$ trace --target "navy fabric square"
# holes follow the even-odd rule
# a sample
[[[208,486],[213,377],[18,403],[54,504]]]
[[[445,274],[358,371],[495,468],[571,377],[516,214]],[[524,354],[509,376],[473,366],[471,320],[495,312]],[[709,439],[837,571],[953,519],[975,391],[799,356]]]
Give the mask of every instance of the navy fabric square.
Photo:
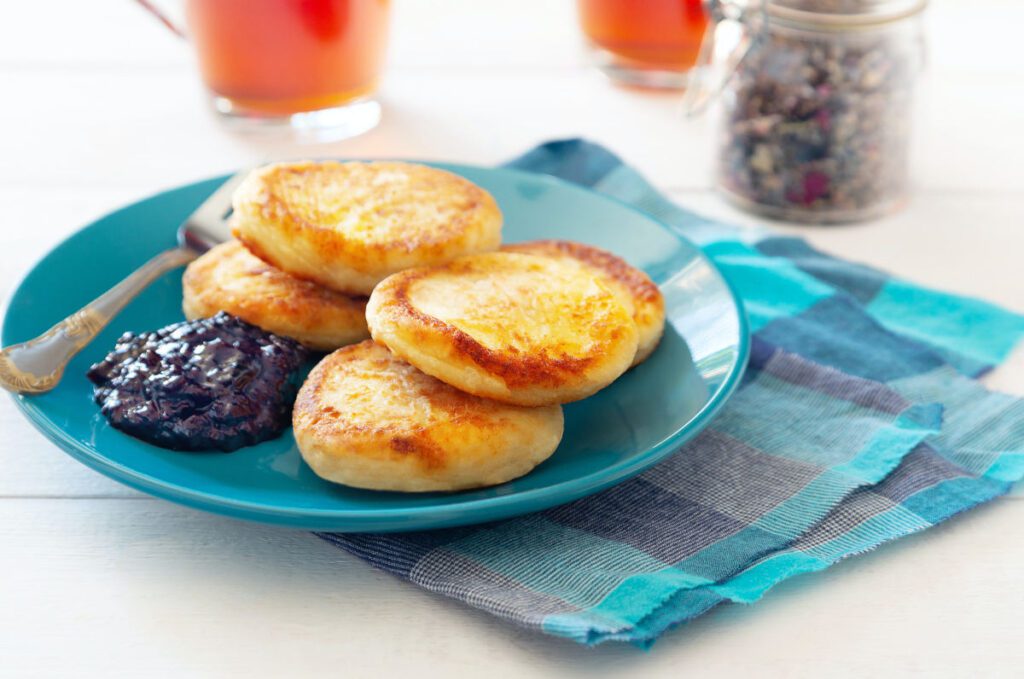
[[[801,270],[853,296],[860,303],[867,304],[874,298],[889,278],[881,272],[861,264],[837,259],[811,247],[809,243],[801,239],[776,237],[764,239],[756,244],[757,249],[765,255],[783,257],[790,260]]]
[[[662,561],[667,565],[680,561],[713,543],[739,531],[745,524],[704,505],[676,495],[640,478],[612,488],[600,494],[546,511],[545,516],[550,520],[612,540],[631,545]]]
[[[880,382],[886,382],[924,373],[944,365],[941,357],[917,343],[888,331],[848,298],[837,296],[819,302],[797,316],[774,320],[759,332],[761,339],[814,362],[863,378]]]

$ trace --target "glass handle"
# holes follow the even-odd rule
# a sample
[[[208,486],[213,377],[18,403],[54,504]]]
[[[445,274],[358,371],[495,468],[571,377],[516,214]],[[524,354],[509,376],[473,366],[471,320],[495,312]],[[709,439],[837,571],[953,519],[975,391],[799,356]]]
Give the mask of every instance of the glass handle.
[[[755,31],[752,24],[761,18],[763,4],[761,0],[751,0],[747,2],[740,0],[705,0],[705,7],[711,23],[704,35],[691,81],[683,97],[680,108],[685,116],[690,117],[701,114],[712,100],[717,97],[750,49]],[[731,32],[737,34],[733,39],[734,43],[727,56],[719,62],[715,57],[719,47],[728,44],[727,36]]]
[[[149,0],[135,0],[139,5],[158,19],[163,25],[180,38],[187,40],[188,38],[187,34],[183,28],[169,17],[167,13],[161,9],[155,4]]]

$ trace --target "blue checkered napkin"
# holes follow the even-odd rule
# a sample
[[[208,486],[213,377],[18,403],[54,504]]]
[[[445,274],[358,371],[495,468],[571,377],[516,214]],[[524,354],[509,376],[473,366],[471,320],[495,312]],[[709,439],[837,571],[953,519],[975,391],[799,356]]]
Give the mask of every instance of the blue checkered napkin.
[[[396,535],[322,534],[323,538],[396,575],[519,624],[586,643],[618,639],[647,645],[667,629],[725,602],[752,602],[787,577],[817,570],[890,540],[928,527],[1007,491],[1024,473],[1024,402],[985,390],[973,378],[1001,361],[1024,332],[1024,318],[987,304],[916,287],[869,268],[823,255],[801,240],[742,231],[698,217],[671,204],[618,158],[596,145],[572,140],[545,144],[512,163],[515,167],[559,176],[640,206],[700,244],[738,289],[754,330],[751,364],[743,385],[712,425],[678,454],[631,480],[599,494],[537,514],[488,525]]]

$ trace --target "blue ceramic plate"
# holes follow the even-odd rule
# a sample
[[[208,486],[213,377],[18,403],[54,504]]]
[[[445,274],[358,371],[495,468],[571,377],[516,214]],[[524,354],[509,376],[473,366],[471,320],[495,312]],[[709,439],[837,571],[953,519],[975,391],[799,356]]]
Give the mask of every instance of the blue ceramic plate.
[[[322,481],[303,463],[290,432],[276,440],[230,453],[181,453],[149,445],[110,428],[92,400],[92,388],[84,375],[91,364],[102,358],[122,332],[150,330],[182,320],[180,271],[162,277],[118,316],[97,339],[71,362],[58,389],[44,395],[15,397],[19,407],[43,434],[78,460],[109,477],[150,494],[204,510],[235,517],[307,529],[346,531],[403,531],[484,522],[540,510],[591,494],[631,477],[671,454],[708,424],[736,386],[746,362],[749,336],[736,298],[719,272],[696,248],[653,219],[618,202],[553,178],[510,170],[440,164],[491,191],[505,215],[505,242],[547,238],[571,239],[608,249],[647,271],[664,292],[668,322],[663,340],[651,358],[593,397],[566,406],[565,438],[551,458],[523,478],[493,488],[455,493],[403,494],[352,489]],[[28,274],[11,300],[3,326],[3,345],[28,340],[92,299],[158,251],[174,246],[176,226],[225,179],[218,178],[172,190],[123,208],[82,229],[54,249]]]

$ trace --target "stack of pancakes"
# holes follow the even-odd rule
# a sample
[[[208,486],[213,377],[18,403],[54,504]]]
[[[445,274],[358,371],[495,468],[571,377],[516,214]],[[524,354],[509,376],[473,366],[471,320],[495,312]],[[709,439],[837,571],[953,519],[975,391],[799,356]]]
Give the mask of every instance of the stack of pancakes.
[[[184,278],[184,311],[190,319],[224,311],[328,354],[310,373],[298,396],[293,415],[295,438],[305,461],[323,478],[355,487],[399,491],[457,490],[501,483],[525,474],[555,451],[564,432],[561,404],[590,396],[650,355],[660,340],[664,323],[663,297],[647,276],[614,255],[591,246],[562,241],[538,241],[501,247],[502,214],[491,195],[466,179],[438,169],[400,162],[326,162],[279,163],[255,170],[234,195],[234,221],[237,240],[213,248],[189,266]]]

